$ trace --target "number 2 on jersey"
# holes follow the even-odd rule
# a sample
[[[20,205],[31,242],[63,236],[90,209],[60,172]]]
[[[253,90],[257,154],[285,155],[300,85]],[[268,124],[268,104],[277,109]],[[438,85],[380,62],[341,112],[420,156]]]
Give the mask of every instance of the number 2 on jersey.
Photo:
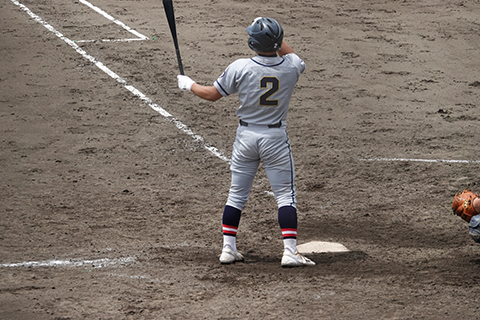
[[[259,102],[260,106],[266,106],[275,107],[279,105],[279,100],[272,99],[272,100],[268,99],[279,90],[279,79],[275,77],[263,77],[260,81],[260,88],[263,89],[268,89],[265,93],[260,96]]]

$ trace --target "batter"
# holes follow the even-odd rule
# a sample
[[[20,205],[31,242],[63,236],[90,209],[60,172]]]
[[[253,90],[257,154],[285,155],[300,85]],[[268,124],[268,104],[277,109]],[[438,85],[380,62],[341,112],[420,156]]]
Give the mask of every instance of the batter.
[[[239,59],[230,64],[212,86],[201,86],[187,76],[181,75],[177,76],[179,89],[191,91],[201,98],[212,101],[237,93],[241,104],[236,113],[239,119],[231,160],[231,184],[227,202],[224,209],[222,221],[223,229],[223,247],[220,260],[223,265],[245,260],[243,255],[237,251],[236,240],[242,210],[248,198],[260,161],[262,161],[278,206],[278,220],[283,237],[284,249],[281,265],[285,267],[314,266],[314,262],[298,253],[296,249],[297,241],[297,219],[294,163],[286,128],[286,122],[290,99],[300,75],[305,69],[305,63],[298,57],[290,46],[283,41],[283,29],[275,19],[258,17],[247,29],[249,47],[258,54],[250,59]]]

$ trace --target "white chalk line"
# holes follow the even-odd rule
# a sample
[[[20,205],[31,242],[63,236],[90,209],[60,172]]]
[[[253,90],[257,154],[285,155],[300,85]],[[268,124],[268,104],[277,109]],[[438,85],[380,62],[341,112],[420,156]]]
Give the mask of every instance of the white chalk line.
[[[122,22],[116,19],[98,7],[95,6],[89,2],[85,0],[80,0],[78,1],[86,5],[107,19],[120,26],[129,32],[140,38],[136,40],[146,40],[149,38],[144,35],[140,33],[126,25]],[[104,41],[111,41],[109,40],[101,40]],[[79,42],[81,41],[76,41]]]
[[[437,163],[480,163],[480,161],[476,160],[458,160],[436,159],[419,159],[397,158],[375,158],[367,159],[363,158],[359,160],[362,161],[373,161],[396,162],[394,161],[403,162],[416,162]]]
[[[230,162],[230,159],[227,157],[215,147],[205,142],[203,138],[195,133],[179,120],[173,117],[171,114],[154,102],[144,94],[134,87],[127,84],[127,81],[118,75],[92,56],[88,54],[72,40],[66,37],[24,5],[16,0],[10,0],[24,11],[33,19],[42,25],[56,36],[62,40],[71,47],[84,58],[92,63],[105,73],[122,85],[126,89],[146,103],[151,108],[161,114],[165,118],[175,124],[176,127],[184,133],[191,137],[195,140],[202,143],[203,147],[213,155],[226,162]],[[82,2],[86,2],[85,0],[81,0]]]
[[[55,259],[42,261],[32,261],[28,262],[12,263],[0,264],[0,268],[9,268],[32,267],[86,267],[88,266],[97,268],[101,268],[116,265],[123,265],[131,263],[136,261],[136,257],[128,257],[126,258],[118,258],[112,259],[106,258],[91,260],[74,259],[62,260]]]
[[[93,40],[74,40],[74,42],[79,43],[87,43],[104,42],[129,42],[138,41],[142,41],[145,39],[135,38],[133,39],[111,39]]]

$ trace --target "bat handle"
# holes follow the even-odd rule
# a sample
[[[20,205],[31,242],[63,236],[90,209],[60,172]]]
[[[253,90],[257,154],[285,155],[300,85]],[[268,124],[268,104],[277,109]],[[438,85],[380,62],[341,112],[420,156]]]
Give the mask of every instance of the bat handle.
[[[179,49],[177,47],[176,52],[178,63],[179,70],[181,75],[184,75],[183,65],[182,63]]]

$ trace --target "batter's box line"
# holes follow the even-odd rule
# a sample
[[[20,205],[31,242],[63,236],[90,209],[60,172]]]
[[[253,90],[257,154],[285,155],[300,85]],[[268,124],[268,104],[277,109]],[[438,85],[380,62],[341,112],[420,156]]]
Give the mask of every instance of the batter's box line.
[[[19,268],[24,267],[28,268],[35,267],[91,267],[102,268],[112,266],[120,265],[124,265],[136,262],[136,257],[127,257],[125,258],[119,258],[111,259],[107,258],[97,259],[89,260],[91,259],[74,259],[62,260],[56,259],[41,261],[29,261],[17,263],[8,263],[0,264],[0,268]]]
[[[146,40],[150,39],[146,36],[131,28],[125,24],[104,11],[98,7],[95,6],[89,2],[85,0],[79,0],[79,2],[89,7],[93,10],[112,22],[122,27],[122,28],[135,35],[138,38],[128,39],[113,39],[91,40],[75,40],[74,42],[80,43],[101,41],[102,42],[124,42],[139,41]]]
[[[397,158],[371,158],[369,159],[363,158],[359,160],[361,161],[365,161],[390,162],[416,162],[437,163],[480,163],[480,161],[478,160],[458,160],[436,159],[419,159]]]
[[[142,38],[134,38],[132,39],[110,39],[92,40],[73,40],[74,42],[79,43],[86,43],[103,42],[128,42],[139,41],[143,41],[146,39]]]

